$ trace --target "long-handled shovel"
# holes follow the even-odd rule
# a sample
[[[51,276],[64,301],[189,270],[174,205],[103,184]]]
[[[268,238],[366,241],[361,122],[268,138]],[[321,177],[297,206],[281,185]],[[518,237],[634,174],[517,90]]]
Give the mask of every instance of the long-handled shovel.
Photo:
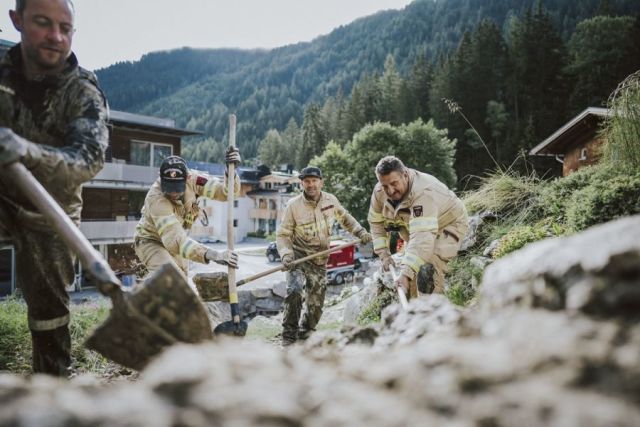
[[[228,271],[229,289],[229,297],[232,320],[221,323],[215,327],[214,334],[221,335],[245,336],[248,326],[246,322],[241,320],[238,303],[238,296],[235,281],[235,269],[229,265]],[[227,194],[227,244],[229,252],[234,249],[234,201],[235,179],[235,168],[234,164],[228,164]],[[236,132],[236,116],[233,114],[229,116],[230,129],[229,138],[229,144],[230,148],[235,148]]]
[[[86,345],[121,365],[139,370],[165,347],[178,341],[195,342],[212,338],[210,324],[204,308],[193,291],[189,287],[182,273],[170,264],[165,265],[155,274],[146,280],[141,292],[126,292],[110,267],[46,190],[21,163],[13,163],[6,169],[13,182],[47,219],[63,240],[80,259],[83,266],[97,282],[100,290],[111,298],[113,306],[109,317],[93,334],[87,341]]]
[[[209,273],[205,273],[201,275],[197,274],[194,278],[195,285],[203,301],[218,301],[226,297],[230,278],[223,273],[214,273],[214,276]],[[314,254],[293,261],[292,265],[297,265],[315,258],[331,254],[331,253],[338,252],[345,248],[358,244],[361,240],[357,239]],[[235,283],[235,286],[238,287],[271,274],[285,270],[285,266],[281,265],[280,266],[272,268],[245,278]]]

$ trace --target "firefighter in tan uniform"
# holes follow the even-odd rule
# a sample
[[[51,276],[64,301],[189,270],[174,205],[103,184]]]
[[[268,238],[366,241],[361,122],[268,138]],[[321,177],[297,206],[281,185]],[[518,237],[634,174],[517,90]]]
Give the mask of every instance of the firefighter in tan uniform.
[[[227,199],[226,185],[216,178],[203,174],[189,171],[185,161],[177,156],[170,156],[163,160],[160,169],[160,176],[152,186],[146,196],[141,218],[136,228],[134,241],[136,254],[150,274],[166,263],[172,263],[187,275],[189,260],[201,263],[215,262],[237,268],[237,254],[232,251],[216,251],[190,238],[187,234],[200,212],[197,200],[202,197],[223,201]],[[240,162],[240,155],[236,148],[227,152],[227,164]],[[239,191],[239,181],[236,174],[235,179],[236,192]]]
[[[372,242],[371,235],[345,210],[335,196],[322,191],[323,181],[321,170],[315,167],[307,167],[302,170],[299,176],[303,189],[303,193],[291,199],[286,206],[281,225],[276,234],[278,251],[281,256],[282,264],[290,271],[287,277],[287,295],[284,301],[284,310],[282,340],[283,345],[290,345],[298,339],[306,339],[315,328],[322,315],[326,285],[326,269],[327,255],[296,265],[293,270],[292,262],[296,259],[328,249],[333,228],[336,222],[364,243]],[[300,323],[303,300],[303,288],[306,294],[306,309]]]
[[[368,219],[374,241],[374,251],[381,258],[384,270],[388,271],[391,265],[395,266],[389,250],[388,232],[397,231],[405,242],[404,253],[399,268],[400,275],[396,282],[397,286],[403,287],[406,293],[412,297],[418,297],[417,276],[422,266],[427,265],[431,271],[429,275],[433,281],[434,293],[444,293],[444,279],[448,263],[457,253],[468,227],[468,223],[466,210],[460,199],[441,182],[431,175],[407,168],[397,157],[388,156],[381,159],[376,167],[376,174],[378,181],[372,193]]]

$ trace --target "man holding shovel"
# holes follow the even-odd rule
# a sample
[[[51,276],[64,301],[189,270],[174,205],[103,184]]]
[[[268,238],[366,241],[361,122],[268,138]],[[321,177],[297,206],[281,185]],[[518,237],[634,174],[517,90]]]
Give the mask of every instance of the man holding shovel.
[[[227,197],[226,178],[224,183],[214,177],[188,169],[185,160],[177,156],[171,156],[164,159],[160,167],[160,176],[148,191],[142,211],[142,216],[136,228],[134,241],[136,254],[151,274],[166,263],[172,263],[187,275],[189,260],[201,263],[215,262],[237,268],[238,257],[236,251],[216,251],[190,238],[187,233],[201,212],[197,202],[199,197],[206,197],[214,200],[225,201]],[[240,163],[241,158],[237,148],[227,150],[226,163]],[[235,193],[239,193],[240,185],[238,176],[234,174]]]
[[[334,224],[337,222],[350,233],[359,238],[362,243],[372,242],[371,236],[342,206],[334,195],[322,191],[323,179],[321,169],[314,167],[305,167],[299,175],[303,189],[303,193],[291,199],[286,206],[281,225],[276,234],[278,251],[281,256],[283,266],[291,271],[287,276],[287,295],[284,301],[284,311],[282,341],[283,346],[291,345],[298,339],[306,339],[315,328],[322,315],[326,285],[326,264],[328,256],[317,257],[293,267],[293,260],[328,249]],[[306,294],[306,310],[300,323],[303,298],[302,293],[304,287]]]
[[[16,0],[16,9],[9,12],[14,27],[21,33],[21,42],[9,50],[0,62],[0,168],[4,169],[15,162],[21,162],[49,192],[71,219],[78,225],[82,206],[81,185],[96,175],[102,167],[108,142],[106,101],[93,74],[79,67],[71,48],[74,31],[74,7],[70,0]],[[6,174],[0,178],[0,238],[9,237],[15,246],[17,278],[28,308],[28,322],[32,338],[34,372],[66,376],[70,365],[69,298],[65,288],[74,281],[74,256],[44,218],[12,182],[12,176]]]
[[[467,214],[464,205],[457,196],[435,177],[406,167],[401,160],[393,156],[386,156],[379,161],[375,170],[378,181],[372,193],[368,218],[374,240],[374,252],[381,258],[384,272],[396,265],[391,257],[387,232],[397,231],[405,242],[404,253],[399,268],[400,275],[396,280],[396,286],[402,287],[410,297],[418,297],[418,291],[416,278],[421,268],[426,265],[428,278],[436,293],[444,293],[444,276],[447,270],[447,263],[455,257],[468,228]]]

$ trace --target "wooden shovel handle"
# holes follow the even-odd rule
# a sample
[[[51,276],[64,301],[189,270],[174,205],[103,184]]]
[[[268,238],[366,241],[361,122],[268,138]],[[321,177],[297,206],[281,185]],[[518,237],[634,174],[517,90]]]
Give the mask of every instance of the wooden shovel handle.
[[[360,243],[360,239],[356,239],[356,240],[307,256],[293,261],[293,265],[297,265],[299,264],[315,258],[337,252],[343,249]],[[240,286],[263,277],[271,274],[277,272],[281,271],[285,269],[284,265],[282,265],[243,279],[236,283],[236,286]]]

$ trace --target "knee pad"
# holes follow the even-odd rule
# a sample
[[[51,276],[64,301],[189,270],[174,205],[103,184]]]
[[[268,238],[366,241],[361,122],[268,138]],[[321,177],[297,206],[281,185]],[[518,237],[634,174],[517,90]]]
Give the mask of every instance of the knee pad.
[[[427,263],[422,265],[420,269],[416,278],[418,289],[421,293],[428,294],[433,293],[435,286],[434,278],[435,270],[434,265]]]

